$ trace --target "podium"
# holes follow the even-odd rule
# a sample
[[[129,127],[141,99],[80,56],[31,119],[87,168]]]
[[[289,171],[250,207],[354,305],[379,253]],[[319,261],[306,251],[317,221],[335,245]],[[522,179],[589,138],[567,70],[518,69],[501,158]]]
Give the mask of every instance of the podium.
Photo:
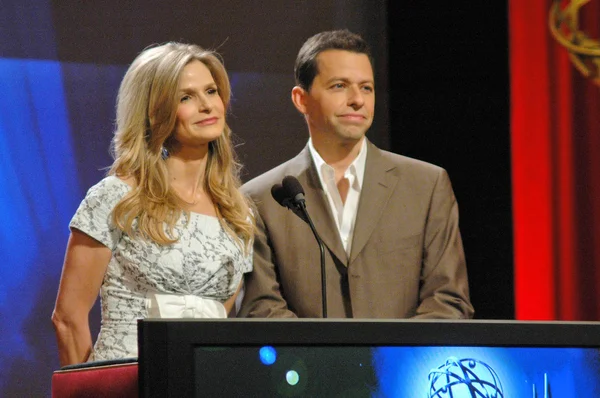
[[[141,397],[271,397],[339,396],[408,397],[528,397],[591,396],[600,391],[600,323],[590,322],[450,321],[304,319],[300,320],[229,319],[215,320],[161,320],[145,319],[138,322],[139,344],[139,388]]]

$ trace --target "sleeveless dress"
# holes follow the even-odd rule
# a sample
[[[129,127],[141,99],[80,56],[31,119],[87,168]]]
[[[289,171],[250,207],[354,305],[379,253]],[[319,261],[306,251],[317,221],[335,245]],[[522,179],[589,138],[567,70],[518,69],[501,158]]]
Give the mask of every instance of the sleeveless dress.
[[[203,318],[227,317],[222,303],[233,296],[241,282],[243,274],[252,270],[252,253],[250,248],[246,256],[237,243],[222,227],[218,218],[197,213],[182,214],[174,229],[175,236],[179,237],[178,241],[169,245],[159,245],[153,242],[130,237],[115,226],[111,220],[112,210],[120,200],[132,188],[114,175],[103,179],[89,190],[70,223],[70,227],[81,231],[102,243],[113,252],[105,274],[100,291],[101,305],[101,328],[92,353],[88,361],[137,357],[137,319],[153,317],[172,318],[188,317]]]

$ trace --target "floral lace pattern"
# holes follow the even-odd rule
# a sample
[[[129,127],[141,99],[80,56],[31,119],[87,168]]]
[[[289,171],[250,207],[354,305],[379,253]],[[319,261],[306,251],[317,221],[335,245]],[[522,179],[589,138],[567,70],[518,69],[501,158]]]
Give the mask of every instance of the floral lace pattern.
[[[108,176],[90,189],[70,223],[70,227],[80,230],[108,247],[113,252],[100,291],[102,319],[100,332],[89,360],[103,360],[137,356],[137,319],[148,317],[147,294],[158,293],[194,295],[222,302],[230,298],[236,291],[241,281],[243,274],[252,270],[252,252],[245,255],[233,238],[224,230],[217,218],[196,213],[182,214],[174,229],[178,241],[169,245],[159,245],[154,242],[133,238],[123,232],[112,223],[111,212],[118,202],[131,188],[117,177]]]

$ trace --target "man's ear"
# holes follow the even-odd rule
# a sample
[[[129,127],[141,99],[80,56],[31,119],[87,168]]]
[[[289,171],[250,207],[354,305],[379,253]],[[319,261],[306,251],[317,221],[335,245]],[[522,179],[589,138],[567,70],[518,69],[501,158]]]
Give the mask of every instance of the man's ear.
[[[304,89],[299,86],[294,86],[291,92],[291,97],[292,101],[299,112],[303,114],[306,114],[306,99],[307,93]]]

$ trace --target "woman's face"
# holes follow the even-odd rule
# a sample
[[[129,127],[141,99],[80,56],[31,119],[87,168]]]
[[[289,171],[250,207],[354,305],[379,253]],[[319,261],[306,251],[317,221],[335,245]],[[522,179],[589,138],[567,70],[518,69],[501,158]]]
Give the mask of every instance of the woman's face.
[[[225,125],[225,108],[212,75],[206,65],[198,60],[194,60],[185,66],[181,75],[178,88],[178,97],[179,101],[176,114],[177,118],[175,130],[175,139],[179,145],[191,147],[204,147],[219,137],[223,133]]]

